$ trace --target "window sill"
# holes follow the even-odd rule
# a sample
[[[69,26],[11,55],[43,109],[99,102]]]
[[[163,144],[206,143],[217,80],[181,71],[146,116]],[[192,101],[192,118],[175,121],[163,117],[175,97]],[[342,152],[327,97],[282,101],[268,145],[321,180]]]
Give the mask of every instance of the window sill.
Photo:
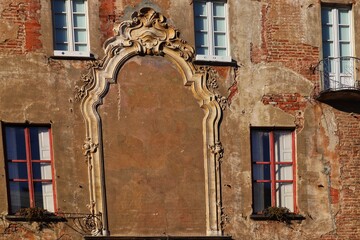
[[[96,60],[96,57],[92,54],[89,55],[91,56],[79,56],[63,55],[59,56],[61,55],[58,55],[50,56],[51,59],[68,60]]]
[[[5,215],[5,219],[9,221],[18,222],[64,222],[68,221],[63,217],[59,216],[49,216],[42,218],[29,218],[22,216],[11,215],[7,215],[6,217]]]
[[[231,61],[219,61],[203,60],[194,60],[194,64],[198,65],[202,65],[219,66],[230,66],[235,67],[237,66],[237,62],[233,60]]]
[[[266,216],[267,215],[257,214],[252,214],[251,216],[250,214],[250,219],[257,221],[279,221],[275,218]],[[307,219],[303,216],[299,214],[293,214],[289,213],[291,214],[287,214],[287,219],[291,221],[294,220],[303,220]]]

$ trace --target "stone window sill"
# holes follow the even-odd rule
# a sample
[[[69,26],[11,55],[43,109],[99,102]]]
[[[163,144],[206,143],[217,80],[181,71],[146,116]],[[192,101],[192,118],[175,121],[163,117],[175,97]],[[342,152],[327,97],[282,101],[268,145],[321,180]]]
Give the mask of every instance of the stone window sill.
[[[24,216],[8,215],[4,217],[6,218],[5,219],[9,221],[20,222],[64,222],[67,220],[63,217],[59,216],[51,216],[40,218],[28,218]]]
[[[265,215],[259,214],[253,214],[249,216],[252,220],[259,221],[278,221],[278,220],[272,217],[269,217]],[[305,217],[299,214],[288,214],[287,217],[287,219],[291,221],[294,220],[305,220]]]

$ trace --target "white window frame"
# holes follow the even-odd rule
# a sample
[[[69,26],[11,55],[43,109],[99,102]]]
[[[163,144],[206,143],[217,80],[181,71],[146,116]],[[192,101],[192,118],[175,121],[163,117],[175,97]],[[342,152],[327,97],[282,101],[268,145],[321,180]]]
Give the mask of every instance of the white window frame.
[[[331,11],[332,23],[330,24],[324,24],[322,21],[322,31],[324,26],[332,26],[332,31],[333,39],[327,40],[324,39],[324,36],[322,36],[322,40],[323,48],[325,42],[333,42],[333,56],[324,56],[324,48],[322,53],[323,55],[324,74],[323,79],[324,77],[325,82],[323,82],[325,89],[332,89],[334,90],[339,89],[346,88],[346,85],[353,86],[354,84],[355,78],[354,74],[341,73],[341,57],[348,57],[352,57],[354,53],[354,45],[353,32],[354,30],[352,8],[351,6],[328,6],[326,5],[321,7],[321,12],[326,9]],[[339,26],[342,26],[339,22],[339,10],[347,10],[349,15],[349,41],[344,41],[340,40],[339,31]],[[341,55],[340,48],[340,42],[349,42],[350,52],[350,56]],[[328,65],[333,63],[330,62],[333,61],[334,72],[331,72],[324,68]],[[354,59],[349,58],[350,66],[354,67]]]
[[[90,57],[90,43],[89,26],[88,5],[88,1],[84,0],[84,4],[85,14],[86,25],[87,49],[86,51],[76,51],[75,48],[74,24],[73,19],[73,3],[72,5],[73,0],[65,0],[66,8],[66,18],[67,26],[66,26],[68,30],[67,32],[68,46],[69,51],[59,50],[54,49],[56,45],[55,40],[56,42],[55,36],[56,32],[55,21],[55,14],[53,4],[54,1],[51,2],[52,6],[53,14],[52,12],[53,24],[53,28],[54,50],[54,55],[57,56],[81,57]]]
[[[231,62],[232,60],[230,54],[230,49],[229,32],[228,15],[229,17],[228,10],[228,4],[226,0],[196,0],[196,2],[201,2],[206,3],[206,8],[207,16],[206,14],[208,25],[208,32],[207,30],[208,36],[208,47],[209,53],[208,55],[196,54],[195,60],[204,61],[227,62]],[[225,16],[225,24],[226,52],[226,56],[223,56],[215,55],[214,34],[214,26],[213,19],[214,21],[213,10],[213,3],[222,3],[224,4]],[[195,20],[196,22],[195,9],[194,11],[194,22],[196,25]],[[197,44],[196,35],[195,33],[195,47]],[[195,29],[195,24],[194,27]],[[196,29],[195,32],[196,33]]]

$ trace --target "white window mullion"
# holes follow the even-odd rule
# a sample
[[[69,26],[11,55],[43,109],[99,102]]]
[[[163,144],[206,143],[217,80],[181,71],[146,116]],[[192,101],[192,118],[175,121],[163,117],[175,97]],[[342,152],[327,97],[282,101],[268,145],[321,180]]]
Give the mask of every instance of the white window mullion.
[[[214,39],[213,28],[214,30],[213,23],[213,11],[212,2],[207,2],[206,5],[207,9],[208,27],[208,42],[209,40],[208,48],[209,54],[210,56],[214,55]]]
[[[74,35],[74,28],[73,17],[73,13],[72,0],[67,0],[66,3],[67,3],[68,11],[68,24],[69,32],[68,30],[69,36],[69,51],[74,51],[75,49],[74,44],[75,40]]]

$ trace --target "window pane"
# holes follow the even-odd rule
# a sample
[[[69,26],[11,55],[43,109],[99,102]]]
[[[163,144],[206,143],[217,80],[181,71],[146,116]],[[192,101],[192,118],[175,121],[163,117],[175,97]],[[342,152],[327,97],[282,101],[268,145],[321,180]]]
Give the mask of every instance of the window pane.
[[[8,173],[9,179],[26,179],[28,178],[27,169],[27,164],[25,163],[16,163],[8,162]]]
[[[56,29],[55,36],[56,43],[64,43],[68,41],[67,38],[67,29]]]
[[[86,26],[86,20],[85,15],[81,15],[75,14],[73,20],[74,18],[74,27],[78,27],[85,28]]]
[[[345,24],[349,25],[350,21],[349,20],[349,10],[340,9],[339,12],[339,24]]]
[[[328,23],[332,23],[332,18],[331,9],[327,8],[322,8],[322,12],[321,14],[322,18],[322,22],[323,24]]]
[[[331,59],[324,59],[323,64],[325,74],[326,73],[334,73],[335,69],[335,60],[330,58]]]
[[[21,208],[25,208],[30,207],[28,182],[9,182],[10,194],[10,211],[11,213],[15,213],[17,211]]]
[[[270,183],[254,183],[253,194],[253,207],[254,213],[258,213],[271,206],[271,187]]]
[[[203,30],[207,31],[208,29],[208,25],[207,18],[200,17],[196,17],[195,20],[195,30],[198,31]]]
[[[75,51],[84,51],[84,52],[88,51],[87,45],[85,44],[76,44],[75,47]]]
[[[75,29],[74,31],[75,41],[76,42],[86,43],[87,41],[87,34],[86,30]]]
[[[346,26],[339,26],[339,40],[351,41],[350,40],[350,28]]]
[[[225,15],[225,10],[224,3],[213,3],[213,15],[216,16],[220,16],[224,17]]]
[[[51,159],[50,152],[50,146],[49,131],[47,127],[33,127],[31,128],[30,129],[30,140],[31,144],[32,160],[49,160]]]
[[[65,12],[66,10],[66,3],[65,5],[66,0],[53,0],[53,11],[57,13],[61,12]]]
[[[216,33],[214,34],[215,46],[226,46],[226,34],[224,33]]]
[[[332,56],[334,56],[334,52],[333,48],[334,50],[333,43],[331,42],[323,42],[323,57],[326,58]]]
[[[278,207],[284,207],[288,208],[292,213],[294,211],[293,192],[293,184],[291,183],[277,183],[276,186],[276,194],[277,200],[276,198],[277,206]]]
[[[275,131],[274,133],[274,137],[275,157],[275,161],[278,162],[292,162],[292,133],[289,131]]]
[[[58,28],[66,27],[67,23],[66,16],[66,14],[56,14],[55,17],[54,22],[55,20],[55,27]]]
[[[346,74],[351,74],[353,71],[353,67],[351,63],[350,59],[342,59],[340,63],[340,72]]]
[[[269,137],[269,133],[267,132],[258,131],[254,130],[251,134],[252,134],[252,161],[255,162],[270,162],[270,146]]]
[[[194,15],[196,16],[205,15],[207,14],[206,7],[206,3],[204,2],[196,2],[198,1],[194,2]]]
[[[215,48],[215,55],[220,56],[227,56],[227,53],[226,48]]]
[[[20,127],[6,127],[5,131],[6,139],[6,152],[7,160],[24,160],[26,159],[26,155],[25,138],[24,128]]]
[[[73,12],[85,12],[85,5],[84,0],[73,0]]]
[[[51,168],[51,164],[49,163],[33,163],[32,165],[33,175],[33,179],[42,180],[50,180],[52,179]]]
[[[197,32],[196,35],[196,46],[207,46],[208,44],[208,35],[207,33]]]
[[[52,183],[42,183],[36,182],[38,183],[34,183],[34,190],[35,202],[35,206],[43,208],[51,212],[55,212],[54,205],[53,192],[53,188]]]
[[[196,50],[196,54],[203,55],[209,55],[209,52],[207,47],[197,47]]]
[[[332,25],[323,25],[322,28],[322,37],[323,41],[332,40],[333,40],[333,29]]]
[[[55,45],[55,50],[59,50],[68,51],[68,44],[64,44],[58,43]]]
[[[350,56],[350,43],[340,43],[340,56]]]
[[[276,173],[275,172],[276,178],[276,180],[293,180],[293,166],[291,165],[276,165],[275,169]]]
[[[226,30],[225,23],[225,19],[222,19],[218,18],[220,19],[214,19],[214,30],[216,31],[220,31],[225,32]]]
[[[270,165],[268,164],[253,164],[253,180],[269,180],[271,179],[270,172]]]

